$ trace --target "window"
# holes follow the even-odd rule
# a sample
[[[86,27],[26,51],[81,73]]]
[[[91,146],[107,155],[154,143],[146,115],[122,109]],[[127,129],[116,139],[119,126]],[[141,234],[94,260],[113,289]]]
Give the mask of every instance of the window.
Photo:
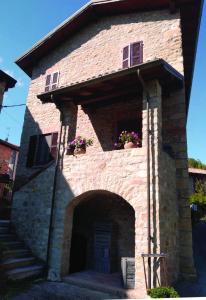
[[[46,76],[45,91],[46,92],[50,91],[57,88],[58,86],[59,76],[59,72],[55,72]]]
[[[29,147],[27,159],[27,167],[37,166],[41,166],[45,165],[56,158],[57,152],[57,147],[58,133],[57,132],[43,135],[35,135],[30,137]]]
[[[143,42],[141,41],[129,45],[123,48],[123,69],[126,68],[137,65],[143,63]]]
[[[118,138],[122,131],[126,131],[131,132],[133,131],[138,133],[141,140],[142,136],[142,122],[141,118],[136,118],[138,119],[130,119],[122,120],[117,123],[117,138]]]

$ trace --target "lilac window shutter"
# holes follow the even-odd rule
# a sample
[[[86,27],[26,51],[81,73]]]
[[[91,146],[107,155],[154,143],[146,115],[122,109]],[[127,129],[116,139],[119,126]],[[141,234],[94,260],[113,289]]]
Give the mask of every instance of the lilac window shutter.
[[[131,44],[131,54],[130,52],[131,58],[131,66],[133,66],[143,63],[143,42],[141,41],[136,43]]]
[[[123,66],[122,64],[123,68],[124,69],[129,67],[129,46],[127,46],[123,48]]]
[[[45,90],[45,92],[49,91],[49,89],[51,81],[51,74],[50,74],[46,76]]]
[[[52,89],[53,89],[57,88],[59,75],[59,72],[54,72],[56,73],[53,73],[51,85],[52,85]]]

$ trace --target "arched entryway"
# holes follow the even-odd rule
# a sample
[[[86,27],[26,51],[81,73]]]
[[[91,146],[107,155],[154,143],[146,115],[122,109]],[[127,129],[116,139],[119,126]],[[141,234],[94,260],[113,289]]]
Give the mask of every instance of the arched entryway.
[[[68,273],[83,272],[81,271],[92,270],[96,272],[111,274],[112,273],[121,273],[121,261],[123,257],[135,257],[135,213],[133,207],[121,197],[113,193],[102,191],[92,191],[84,194],[74,200],[68,210],[66,217],[73,221],[69,225],[68,221],[65,225],[65,235],[69,240],[69,230],[70,232],[70,246],[65,253],[64,262],[66,257],[69,261]]]

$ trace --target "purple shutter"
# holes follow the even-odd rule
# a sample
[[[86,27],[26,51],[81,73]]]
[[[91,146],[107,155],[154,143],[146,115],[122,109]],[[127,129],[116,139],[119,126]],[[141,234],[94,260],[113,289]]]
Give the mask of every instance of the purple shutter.
[[[53,73],[51,85],[51,88],[52,90],[57,88],[58,82],[59,72],[54,72],[56,73]]]
[[[46,76],[45,90],[45,92],[48,92],[50,89],[51,78],[51,74],[50,74]]]
[[[143,42],[141,41],[139,42],[137,42],[130,45],[130,52],[131,66],[133,66],[143,63]]]
[[[129,46],[127,46],[123,48],[123,65],[122,63],[123,69],[130,67],[129,66]]]
[[[53,134],[52,132],[52,138],[50,150],[51,155],[53,159],[56,159],[57,155],[58,141],[58,132],[54,132]]]

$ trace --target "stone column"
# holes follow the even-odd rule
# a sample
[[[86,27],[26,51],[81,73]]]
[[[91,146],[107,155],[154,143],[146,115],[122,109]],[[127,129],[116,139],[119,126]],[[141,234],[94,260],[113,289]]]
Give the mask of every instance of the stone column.
[[[151,246],[151,253],[160,253],[160,239],[159,216],[159,201],[160,197],[159,186],[159,167],[160,155],[162,144],[162,96],[161,87],[158,81],[154,80],[147,83],[147,89],[149,93],[150,97],[149,110],[149,117],[150,149],[150,188],[151,210],[150,214],[151,222],[151,235],[152,239]],[[143,94],[143,110],[142,115],[143,123],[142,134],[143,140],[142,142],[145,149],[145,155],[147,155],[147,99],[145,91]],[[147,244],[147,230],[145,230],[145,235],[143,249],[142,253],[148,253]],[[147,207],[145,204],[145,212],[147,211]],[[153,282],[153,272],[152,274],[152,284]],[[147,199],[144,200],[147,202]]]
[[[63,121],[62,135],[60,143],[60,153],[58,169],[57,174],[56,184],[55,203],[54,209],[53,228],[51,242],[50,257],[50,261],[48,279],[52,281],[60,281],[62,277],[68,274],[69,266],[69,252],[72,233],[73,217],[73,210],[69,211],[66,205],[64,204],[71,200],[74,196],[68,187],[68,184],[65,179],[63,175],[64,165],[64,158],[67,152],[67,147],[68,139],[70,140],[74,138],[76,129],[77,110],[77,106],[69,102],[64,104],[63,108],[61,108]]]
[[[177,224],[179,235],[179,251],[180,271],[180,275],[186,279],[194,279],[196,276],[193,259],[191,220],[191,214],[189,204],[189,194],[188,190],[189,186],[188,167],[186,124],[187,119],[186,110],[185,95],[184,88],[171,94],[170,97],[164,97],[163,108],[164,113],[163,118],[163,133],[164,143],[168,144],[172,148],[176,169],[176,186],[179,211],[179,224]]]

